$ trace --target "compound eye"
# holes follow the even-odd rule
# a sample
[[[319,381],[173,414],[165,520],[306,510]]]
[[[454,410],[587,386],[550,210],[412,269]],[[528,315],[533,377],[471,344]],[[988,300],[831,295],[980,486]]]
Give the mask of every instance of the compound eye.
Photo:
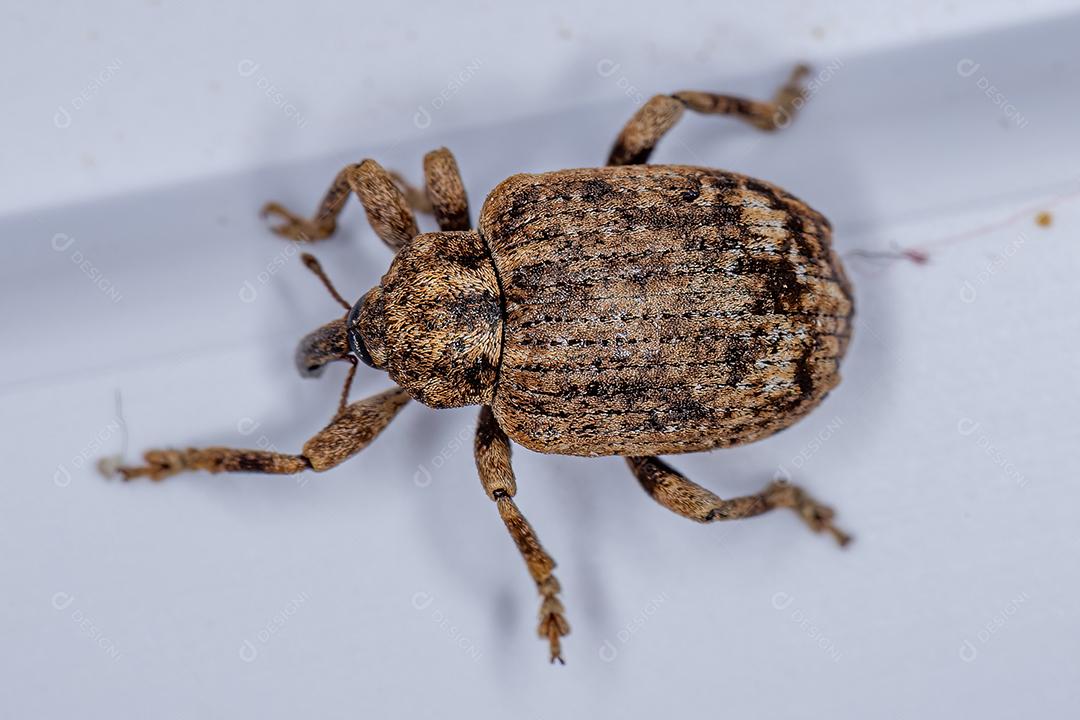
[[[365,345],[359,329],[359,316],[362,308],[363,298],[352,309],[349,314],[346,322],[348,343],[351,352],[367,365],[370,367],[375,368],[373,361]]]

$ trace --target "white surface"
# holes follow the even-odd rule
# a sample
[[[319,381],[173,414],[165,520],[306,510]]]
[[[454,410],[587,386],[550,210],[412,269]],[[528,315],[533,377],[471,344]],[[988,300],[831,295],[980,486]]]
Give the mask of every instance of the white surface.
[[[636,3],[614,0],[585,3],[572,0],[522,3],[410,1],[379,4],[314,0],[291,4],[252,0],[173,2],[158,0],[76,3],[8,0],[0,10],[0,86],[6,90],[0,151],[0,212],[130,192],[205,176],[397,141],[438,145],[451,129],[498,124],[552,110],[672,89],[671,83],[705,87],[722,80],[810,57],[825,59],[1060,15],[1077,6],[1076,0],[982,0],[978,2],[838,2],[831,0],[788,2],[775,11],[745,2]],[[621,72],[605,78],[596,69],[604,59],[620,64]]]
[[[989,22],[960,7],[948,18],[916,12],[940,39],[914,43],[921,22],[862,24],[834,50],[814,54],[809,27],[824,26],[828,43],[844,12],[770,13],[803,34],[755,48],[767,21],[739,9],[729,32],[756,25],[745,45],[713,44],[727,13],[705,4],[686,10],[689,44],[654,19],[548,9],[550,28],[526,64],[505,58],[506,41],[473,8],[452,23],[436,12],[323,19],[331,33],[383,40],[345,45],[320,41],[312,25],[247,12],[201,24],[170,5],[100,15],[98,41],[125,60],[135,101],[118,101],[114,125],[136,129],[114,146],[100,132],[111,116],[78,115],[62,140],[51,125],[26,124],[26,106],[79,87],[79,74],[59,80],[59,65],[21,63],[6,117],[18,131],[4,148],[7,257],[0,271],[6,331],[0,362],[0,449],[7,464],[0,490],[0,717],[685,717],[1070,717],[1080,699],[1076,442],[1074,371],[1080,359],[1077,138],[1080,14],[1047,21],[1001,3],[989,34],[959,32]],[[368,451],[337,470],[307,479],[193,475],[158,485],[105,483],[88,466],[120,448],[112,395],[121,390],[132,458],[144,448],[168,443],[299,446],[332,412],[343,369],[311,382],[296,377],[290,356],[297,338],[338,311],[285,243],[269,235],[254,213],[267,198],[310,208],[343,162],[370,155],[417,178],[421,153],[442,143],[456,151],[476,209],[488,188],[511,172],[596,164],[635,104],[616,85],[623,73],[647,93],[687,86],[764,95],[783,75],[788,58],[810,52],[820,69],[841,62],[788,132],[768,137],[723,119],[687,117],[654,159],[714,165],[766,177],[805,198],[833,220],[840,251],[927,245],[929,265],[847,260],[860,300],[858,323],[842,384],[819,411],[788,432],[750,447],[672,460],[685,473],[727,496],[758,490],[781,465],[835,508],[857,542],[843,553],[783,512],[729,525],[697,526],[652,504],[617,459],[584,460],[515,453],[520,505],[557,561],[571,624],[566,668],[549,668],[535,630],[536,595],[513,545],[479,486],[468,449],[476,410],[407,409]],[[304,111],[337,131],[294,133],[261,95],[205,106],[198,60],[230,63],[249,54],[290,87],[322,87],[304,98]],[[315,248],[339,287],[358,297],[390,262],[353,201],[337,238]],[[496,49],[437,126],[417,130],[410,116],[479,36]],[[369,76],[396,76],[371,99],[328,92],[334,82],[292,73],[281,34],[296,29],[287,50],[321,57],[329,77],[361,81],[328,61],[339,51]],[[87,32],[89,18],[25,12],[58,46]],[[1016,223],[949,243],[934,242],[1027,209],[1053,205],[1053,227],[1037,228],[1026,211]],[[208,178],[205,173],[329,150],[333,155]],[[150,47],[176,72],[157,83],[143,79]],[[1023,117],[1010,119],[978,85],[985,76]],[[602,79],[595,64],[618,45],[624,71]],[[413,43],[394,63],[378,53],[415,27]],[[419,43],[437,35],[452,48],[434,65]],[[166,14],[151,38],[139,33],[140,12]],[[78,151],[93,154],[100,176],[67,165]],[[371,370],[360,373],[356,396],[387,385]],[[254,50],[228,45],[229,28],[244,27]],[[95,114],[114,98],[112,80],[92,102]],[[379,118],[385,94],[397,94],[397,110]],[[969,77],[956,72],[965,58],[980,64]]]

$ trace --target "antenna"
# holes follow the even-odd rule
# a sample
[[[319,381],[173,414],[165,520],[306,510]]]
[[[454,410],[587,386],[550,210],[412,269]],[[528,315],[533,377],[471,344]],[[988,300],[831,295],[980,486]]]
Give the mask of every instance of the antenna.
[[[314,273],[322,282],[327,290],[331,295],[347,312],[351,311],[352,307],[337,291],[320,264],[315,257],[307,253],[302,253],[301,258],[306,267]]]

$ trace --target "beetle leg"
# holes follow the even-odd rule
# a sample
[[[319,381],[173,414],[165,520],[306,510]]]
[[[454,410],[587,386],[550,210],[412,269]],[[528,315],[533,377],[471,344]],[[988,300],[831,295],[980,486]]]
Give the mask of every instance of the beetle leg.
[[[489,498],[497,503],[499,513],[524,559],[541,597],[539,636],[548,640],[550,649],[550,660],[562,662],[560,638],[569,634],[570,627],[564,615],[564,607],[558,597],[560,585],[553,573],[556,563],[543,548],[530,525],[518,509],[512,498],[516,493],[516,482],[510,461],[511,449],[508,437],[499,426],[490,407],[485,405],[481,410],[475,441],[475,458],[481,481]]]
[[[404,196],[408,205],[413,211],[427,215],[433,214],[434,211],[430,201],[423,189],[417,187],[411,183],[400,173],[390,169],[388,172],[395,184]]]
[[[271,229],[274,233],[290,239],[309,242],[329,237],[336,230],[336,220],[351,192],[356,194],[364,206],[369,222],[376,233],[389,247],[396,250],[419,233],[415,218],[404,195],[388,172],[374,160],[368,159],[360,163],[347,166],[339,172],[323,199],[315,216],[309,220],[297,215],[275,202],[269,203],[262,208],[262,216],[276,216],[285,221]]]
[[[686,108],[698,113],[730,115],[749,123],[762,130],[773,131],[787,126],[803,103],[806,94],[800,82],[810,72],[806,65],[797,65],[789,79],[776,93],[771,101],[757,101],[734,96],[695,91],[681,91],[668,95],[656,95],[641,107],[623,128],[609,156],[608,165],[626,165],[646,163],[656,144],[678,121]]]
[[[145,466],[121,466],[115,470],[126,480],[142,477],[158,480],[185,471],[205,470],[212,473],[225,472],[244,472],[274,474],[293,474],[306,470],[324,471],[338,465],[367,446],[390,422],[410,398],[402,388],[395,388],[352,404],[341,410],[325,428],[305,443],[300,454],[287,454],[263,450],[248,450],[223,447],[151,450],[144,454]]]
[[[850,537],[832,524],[833,510],[817,502],[799,487],[783,481],[773,482],[759,494],[725,500],[693,482],[654,456],[626,458],[628,464],[647,493],[660,504],[678,514],[702,523],[750,517],[781,507],[794,509],[814,532],[828,531],[842,547],[850,541]]]
[[[448,149],[440,148],[425,154],[424,161],[425,188],[421,190],[413,186],[398,173],[390,172],[392,177],[405,196],[410,207],[417,212],[434,215],[441,231],[465,231],[470,229],[468,200],[462,179],[454,157]]]
[[[424,166],[426,194],[441,231],[464,231],[470,229],[469,209],[467,196],[457,163],[452,153],[447,148],[440,148],[426,154],[424,158]]]

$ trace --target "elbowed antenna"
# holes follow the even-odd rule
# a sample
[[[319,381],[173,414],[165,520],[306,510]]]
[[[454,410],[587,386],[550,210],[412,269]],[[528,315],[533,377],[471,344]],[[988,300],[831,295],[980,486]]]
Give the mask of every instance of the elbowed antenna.
[[[347,319],[353,307],[338,292],[316,258],[308,253],[302,253],[301,258],[305,266],[317,276],[330,294],[347,311],[345,316],[330,322],[305,336],[299,343],[295,356],[295,363],[301,375],[307,377],[319,377],[327,363],[339,360],[346,361],[351,364],[342,392],[339,404],[339,413],[344,410],[352,383],[355,376],[358,361],[351,349],[347,331]]]
[[[301,258],[306,267],[314,273],[322,282],[327,290],[331,295],[348,313],[352,307],[336,289],[318,261],[314,256],[308,253],[302,253]]]

